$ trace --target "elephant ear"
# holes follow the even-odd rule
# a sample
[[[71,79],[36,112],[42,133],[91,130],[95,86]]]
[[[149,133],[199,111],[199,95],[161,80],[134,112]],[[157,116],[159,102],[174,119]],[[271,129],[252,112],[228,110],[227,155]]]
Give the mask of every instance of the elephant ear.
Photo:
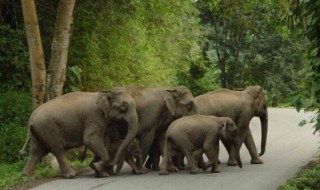
[[[252,97],[254,100],[257,99],[261,94],[262,92],[263,94],[263,90],[262,87],[258,86],[251,86],[253,87],[248,87],[247,92],[251,98]]]
[[[176,102],[177,96],[177,90],[173,88],[169,88],[171,89],[168,89],[165,91],[170,92],[164,97],[164,101],[168,109],[173,116],[175,115],[177,104],[177,100]]]
[[[107,116],[108,110],[110,106],[110,99],[111,91],[107,91],[108,90],[104,91],[100,91],[98,97],[97,103],[99,106],[103,111],[105,115],[106,118]]]

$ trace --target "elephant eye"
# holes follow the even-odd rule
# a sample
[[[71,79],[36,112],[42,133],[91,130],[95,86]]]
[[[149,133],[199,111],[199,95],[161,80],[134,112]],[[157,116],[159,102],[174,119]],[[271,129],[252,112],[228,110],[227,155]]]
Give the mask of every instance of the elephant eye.
[[[186,105],[188,111],[192,111],[193,105],[193,103],[191,102]]]
[[[129,103],[125,102],[121,104],[120,109],[122,112],[126,112],[127,110],[128,104]]]

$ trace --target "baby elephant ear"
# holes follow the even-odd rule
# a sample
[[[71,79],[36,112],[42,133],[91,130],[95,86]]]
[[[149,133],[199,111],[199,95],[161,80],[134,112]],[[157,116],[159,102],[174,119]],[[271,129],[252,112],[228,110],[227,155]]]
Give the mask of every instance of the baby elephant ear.
[[[177,95],[177,91],[178,90],[170,88],[172,89],[168,89],[165,91],[169,92],[164,98],[164,99],[166,106],[172,115],[175,116],[175,113],[177,105],[176,100]]]

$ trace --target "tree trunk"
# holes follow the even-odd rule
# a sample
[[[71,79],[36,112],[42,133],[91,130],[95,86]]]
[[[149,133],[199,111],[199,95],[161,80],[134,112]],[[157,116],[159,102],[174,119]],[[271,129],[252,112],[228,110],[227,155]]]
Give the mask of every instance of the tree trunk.
[[[24,20],[27,39],[29,52],[31,72],[32,84],[33,108],[34,110],[43,103],[43,99],[45,91],[46,72],[45,67],[45,63],[40,33],[36,10],[34,0],[21,0],[22,6]]]
[[[63,90],[63,86],[66,79],[66,70],[68,50],[71,35],[72,31],[73,17],[73,13],[74,7],[76,0],[60,0],[58,5],[56,22],[54,30],[54,35],[52,45],[51,60],[50,58],[49,66],[47,72],[47,78],[46,95],[47,101],[48,101],[56,97],[61,95]]]

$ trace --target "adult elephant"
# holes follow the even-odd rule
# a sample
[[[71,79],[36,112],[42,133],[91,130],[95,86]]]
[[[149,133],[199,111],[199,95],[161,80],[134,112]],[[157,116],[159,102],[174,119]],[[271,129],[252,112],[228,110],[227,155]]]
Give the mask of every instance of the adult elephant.
[[[199,114],[206,115],[212,115],[222,117],[229,117],[233,119],[236,124],[238,128],[239,134],[239,138],[240,146],[244,143],[250,153],[251,159],[251,164],[261,164],[263,163],[259,156],[261,156],[265,153],[267,136],[268,126],[267,96],[265,94],[262,87],[258,86],[250,86],[241,91],[234,91],[225,89],[209,92],[205,94],[195,97],[195,102],[196,102]],[[261,140],[261,151],[258,156],[257,150],[249,127],[250,120],[255,116],[259,117],[261,122],[262,133]],[[223,141],[226,148],[229,153],[228,165],[237,165],[234,149],[232,147],[229,142]]]
[[[76,92],[67,94],[56,98],[38,107],[32,114],[29,120],[28,127],[28,136],[23,149],[19,152],[23,152],[30,135],[31,135],[31,141],[29,158],[22,173],[27,176],[32,177],[35,169],[35,165],[49,152],[52,152],[57,158],[61,171],[62,177],[67,178],[75,177],[76,173],[70,166],[65,155],[65,150],[85,145],[97,155],[102,160],[92,163],[91,167],[95,170],[99,177],[105,177],[109,174],[104,171],[104,167],[110,166],[108,152],[105,146],[104,138],[111,121],[116,120],[122,120],[128,124],[128,131],[124,140],[117,152],[114,161],[115,164],[124,153],[130,142],[135,138],[138,127],[138,118],[135,103],[132,97],[122,88],[114,88],[110,91],[93,93],[83,92]]]
[[[160,152],[163,152],[164,144],[164,138],[166,130],[172,121],[183,116],[192,115],[197,113],[195,104],[194,99],[192,94],[188,88],[184,86],[176,86],[178,87],[166,88],[154,88],[132,87],[126,87],[126,92],[132,96],[135,102],[138,116],[139,124],[138,130],[137,137],[139,141],[142,154],[143,162],[144,162],[149,152],[151,147],[155,140],[159,141],[155,143],[160,144]],[[117,129],[124,129],[121,127],[117,127]],[[117,125],[121,125],[121,123],[117,123]]]

